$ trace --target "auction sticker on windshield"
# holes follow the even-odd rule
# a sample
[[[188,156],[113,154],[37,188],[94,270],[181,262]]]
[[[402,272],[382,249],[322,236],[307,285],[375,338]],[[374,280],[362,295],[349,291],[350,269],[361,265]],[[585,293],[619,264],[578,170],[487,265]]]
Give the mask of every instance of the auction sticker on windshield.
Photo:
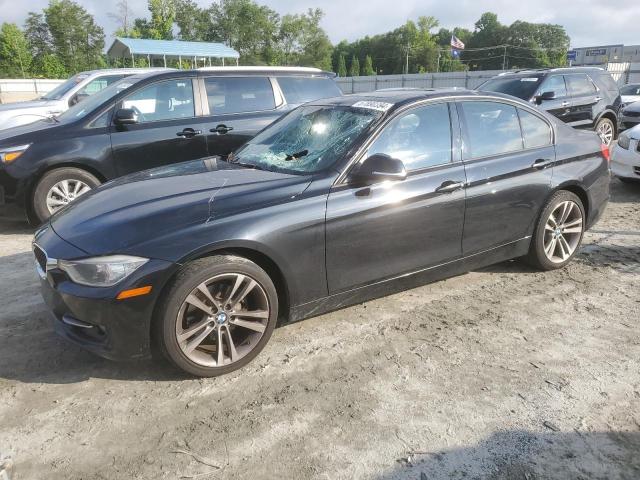
[[[359,101],[352,105],[355,108],[359,108],[370,109],[385,112],[394,105],[391,103],[375,101]]]

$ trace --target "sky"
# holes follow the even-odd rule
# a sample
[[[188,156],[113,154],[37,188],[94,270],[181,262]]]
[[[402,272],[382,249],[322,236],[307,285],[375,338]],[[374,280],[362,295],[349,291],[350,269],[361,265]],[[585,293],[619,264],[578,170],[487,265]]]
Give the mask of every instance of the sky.
[[[422,15],[429,15],[437,18],[441,26],[449,28],[460,26],[473,29],[473,25],[483,12],[490,11],[497,13],[502,24],[509,24],[518,19],[533,22],[545,22],[563,25],[571,38],[572,47],[593,46],[615,44],[638,45],[640,41],[640,0],[457,0],[453,1],[437,0],[399,0],[395,2],[386,0],[258,0],[258,3],[267,5],[281,14],[305,12],[310,7],[322,9],[326,14],[322,25],[334,44],[344,39],[351,41],[364,36],[386,32]],[[20,2],[13,0],[0,0],[0,22],[7,21],[22,25],[29,11],[40,11],[48,4],[48,0],[28,0]],[[116,26],[107,14],[115,9],[117,0],[75,0],[90,12],[104,29],[107,36],[106,44],[110,44]],[[128,0],[136,18],[148,15],[146,0]],[[196,0],[201,6],[208,6],[213,0]]]

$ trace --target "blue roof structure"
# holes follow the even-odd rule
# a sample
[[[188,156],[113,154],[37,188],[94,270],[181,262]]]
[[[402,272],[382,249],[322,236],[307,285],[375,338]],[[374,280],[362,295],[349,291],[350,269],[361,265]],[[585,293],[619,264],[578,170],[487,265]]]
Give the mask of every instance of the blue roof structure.
[[[221,43],[197,42],[188,41],[168,40],[137,39],[121,37],[117,37],[106,53],[112,57],[129,57],[133,55],[169,56],[174,57],[182,56],[187,58],[191,57],[206,58],[233,58],[238,59],[240,55],[237,51]]]

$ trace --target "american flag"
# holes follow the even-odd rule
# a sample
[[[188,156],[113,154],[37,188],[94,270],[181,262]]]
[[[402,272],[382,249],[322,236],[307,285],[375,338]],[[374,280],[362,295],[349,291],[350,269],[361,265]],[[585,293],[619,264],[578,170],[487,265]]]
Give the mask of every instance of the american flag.
[[[465,44],[459,39],[454,35],[452,35],[451,40],[451,45],[454,49],[463,50],[464,50],[465,46]]]

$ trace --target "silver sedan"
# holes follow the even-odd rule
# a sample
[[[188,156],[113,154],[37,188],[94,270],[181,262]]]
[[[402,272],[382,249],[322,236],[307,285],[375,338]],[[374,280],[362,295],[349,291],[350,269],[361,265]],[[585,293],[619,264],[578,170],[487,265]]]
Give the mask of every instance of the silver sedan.
[[[619,136],[617,144],[613,147],[611,157],[611,165],[612,173],[625,182],[636,182],[640,181],[640,125],[624,132]]]

